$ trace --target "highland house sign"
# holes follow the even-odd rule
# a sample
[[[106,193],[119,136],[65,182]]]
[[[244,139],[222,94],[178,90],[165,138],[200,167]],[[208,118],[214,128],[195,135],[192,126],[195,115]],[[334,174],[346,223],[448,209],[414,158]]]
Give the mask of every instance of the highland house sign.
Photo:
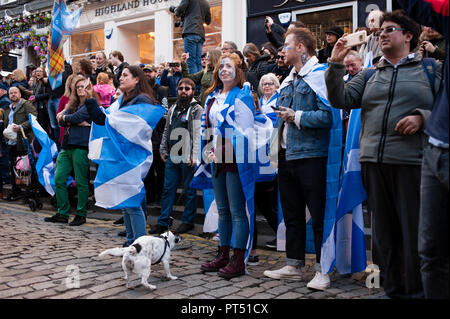
[[[95,10],[95,17],[106,15],[138,8],[141,6],[143,7],[169,1],[170,0],[133,0],[125,3],[121,3],[99,8]]]

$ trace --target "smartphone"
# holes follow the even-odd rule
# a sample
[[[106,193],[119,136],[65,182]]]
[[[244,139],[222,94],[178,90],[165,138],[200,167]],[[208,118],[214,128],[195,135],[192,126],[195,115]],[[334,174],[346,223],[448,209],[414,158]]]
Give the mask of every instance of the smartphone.
[[[346,42],[345,47],[351,47],[356,46],[362,44],[366,42],[367,35],[366,31],[362,30],[348,35],[344,38],[347,39],[347,44]]]
[[[84,89],[85,89],[89,86],[90,82],[90,80],[88,77],[86,81],[85,80]]]
[[[179,62],[170,62],[169,65],[169,67],[179,67],[180,66]]]
[[[272,105],[270,106],[273,110],[277,111],[280,111],[279,107],[275,105],[276,106]]]

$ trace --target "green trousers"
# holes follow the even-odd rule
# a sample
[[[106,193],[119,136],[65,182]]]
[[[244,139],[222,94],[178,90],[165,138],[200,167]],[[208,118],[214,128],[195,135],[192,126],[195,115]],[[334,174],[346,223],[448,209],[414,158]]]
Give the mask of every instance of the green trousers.
[[[75,178],[78,194],[77,210],[76,214],[85,218],[87,214],[87,205],[89,193],[88,184],[88,179],[89,161],[87,155],[87,150],[78,148],[74,149],[62,149],[57,158],[55,173],[55,181],[56,197],[58,209],[58,214],[69,217],[70,205],[68,194],[67,185],[68,178],[73,169],[75,174]]]

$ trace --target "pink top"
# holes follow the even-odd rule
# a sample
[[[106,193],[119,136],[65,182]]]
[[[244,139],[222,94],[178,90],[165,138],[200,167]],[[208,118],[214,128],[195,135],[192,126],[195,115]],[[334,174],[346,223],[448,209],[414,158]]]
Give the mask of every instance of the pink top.
[[[57,114],[63,110],[69,101],[69,98],[64,95],[60,98],[57,111],[56,115]],[[62,144],[62,141],[64,133],[65,128],[64,127],[60,127],[59,139],[58,140],[59,144]]]
[[[111,102],[111,98],[115,93],[115,89],[111,86],[108,84],[96,84],[94,87],[94,91],[99,95],[100,103],[103,107],[109,107]]]

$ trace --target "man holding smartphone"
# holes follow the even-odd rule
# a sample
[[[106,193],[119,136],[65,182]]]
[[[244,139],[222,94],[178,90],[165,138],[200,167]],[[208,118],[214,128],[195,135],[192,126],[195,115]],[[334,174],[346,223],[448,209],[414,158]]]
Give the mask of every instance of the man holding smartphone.
[[[326,184],[328,149],[330,138],[330,130],[333,120],[330,108],[325,105],[305,79],[318,65],[318,60],[315,54],[316,40],[313,34],[307,28],[295,28],[287,32],[282,52],[285,56],[285,64],[294,66],[291,72],[282,84],[278,101],[279,110],[276,111],[279,117],[276,123],[280,147],[278,151],[278,182],[280,193],[280,198],[286,230],[286,266],[277,270],[266,270],[263,275],[276,279],[302,280],[300,268],[305,266],[306,228],[305,214],[307,204],[312,218],[316,258],[316,274],[313,280],[308,283],[307,288],[323,290],[329,286],[330,282],[329,276],[321,272],[320,263],[326,196]]]

